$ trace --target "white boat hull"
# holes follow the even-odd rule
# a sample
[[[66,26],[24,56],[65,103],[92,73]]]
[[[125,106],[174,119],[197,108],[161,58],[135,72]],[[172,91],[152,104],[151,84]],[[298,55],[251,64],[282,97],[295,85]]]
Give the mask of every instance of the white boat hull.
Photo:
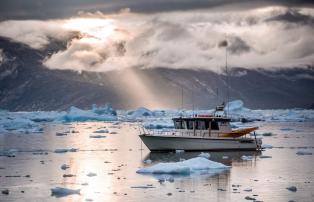
[[[260,149],[261,145],[261,140],[257,139],[257,140],[250,138],[213,138],[191,137],[165,136],[159,136],[142,134],[140,137],[146,146],[152,151],[167,151],[176,150],[195,151],[218,150],[255,150]]]

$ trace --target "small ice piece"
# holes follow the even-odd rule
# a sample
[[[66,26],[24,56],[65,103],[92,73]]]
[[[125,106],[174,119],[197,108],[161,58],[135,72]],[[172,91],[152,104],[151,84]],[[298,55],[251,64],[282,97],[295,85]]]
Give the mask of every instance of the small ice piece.
[[[16,151],[17,152],[19,151],[15,149],[8,149],[10,150],[6,150],[0,151],[0,156],[13,157],[17,156],[16,155]]]
[[[174,178],[171,176],[169,176],[166,180],[172,183],[174,182]]]
[[[177,150],[174,152],[179,153],[184,153],[186,151],[182,150]]]
[[[253,159],[253,157],[251,156],[246,156],[244,155],[240,157],[242,158],[240,159],[248,161]]]
[[[230,167],[225,165],[224,164],[208,160],[208,159],[201,157],[195,157],[197,158],[192,158],[188,160],[178,162],[160,163],[157,164],[150,167],[142,168],[137,171],[137,173],[141,173],[162,174],[188,174],[192,173],[196,171],[207,170],[215,169],[217,170],[226,169]]]
[[[295,153],[298,155],[312,155],[312,152],[308,150],[299,150]]]
[[[61,167],[62,170],[66,170],[66,169],[70,168],[69,165],[63,164]]]
[[[90,172],[86,175],[89,177],[93,177],[98,175],[97,174],[92,172]]]
[[[71,148],[69,149],[57,149],[53,152],[57,153],[61,153],[72,152],[76,152],[79,150],[75,148]]]
[[[252,192],[252,189],[251,188],[247,188],[242,191],[251,192]]]
[[[290,131],[294,129],[289,128],[282,128],[279,130],[284,131]]]
[[[142,161],[146,164],[151,164],[152,162],[152,160],[149,159]]]
[[[4,195],[9,195],[9,190],[7,189],[3,190],[0,192]]]
[[[131,188],[145,189],[155,188],[157,187],[151,186],[139,185],[141,186],[131,186]]]
[[[101,129],[103,130],[97,130],[93,132],[95,133],[109,133],[109,130],[107,129]]]
[[[256,199],[252,197],[248,196],[245,197],[246,200],[250,200],[255,201]]]
[[[265,132],[267,133],[263,133],[262,136],[272,136],[274,135],[270,132]]]
[[[59,187],[55,187],[57,188],[52,188],[51,191],[51,195],[57,197],[57,198],[62,197],[64,197],[70,195],[76,194],[80,195],[80,189],[71,189]]]
[[[208,153],[201,152],[198,156],[199,157],[208,158],[206,159],[210,158],[210,154]]]
[[[294,186],[289,186],[291,187],[287,187],[286,189],[292,192],[296,192],[297,190],[298,189]]]
[[[262,148],[268,149],[272,149],[274,147],[272,145],[266,144],[262,144]]]
[[[222,159],[228,159],[230,157],[226,156],[222,156]]]
[[[260,155],[262,156],[258,156],[261,158],[272,158],[272,156]]]
[[[57,131],[56,136],[65,136],[69,134],[66,133],[58,132]]]
[[[89,138],[106,138],[106,136],[102,135],[90,135]]]

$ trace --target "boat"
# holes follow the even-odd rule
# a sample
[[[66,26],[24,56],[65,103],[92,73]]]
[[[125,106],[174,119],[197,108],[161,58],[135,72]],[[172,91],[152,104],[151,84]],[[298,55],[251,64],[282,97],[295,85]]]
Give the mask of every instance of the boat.
[[[259,127],[252,127],[233,129],[230,124],[231,119],[227,116],[221,115],[221,108],[217,107],[215,113],[211,115],[196,115],[189,117],[181,117],[173,118],[174,126],[173,130],[166,132],[146,131],[145,130],[139,135],[144,144],[147,146],[150,151],[172,151],[176,150],[195,151],[233,150],[260,150],[262,143],[261,139],[256,138],[255,131]],[[253,135],[248,135],[253,132]]]

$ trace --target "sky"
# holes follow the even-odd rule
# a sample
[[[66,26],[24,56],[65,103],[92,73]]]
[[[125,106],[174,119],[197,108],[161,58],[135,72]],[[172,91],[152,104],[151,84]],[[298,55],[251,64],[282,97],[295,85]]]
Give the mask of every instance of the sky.
[[[313,66],[314,62],[314,4],[310,1],[266,1],[194,0],[134,0],[130,1],[108,0],[104,1],[96,0],[85,1],[81,0],[54,1],[42,0],[1,0],[0,5],[0,36],[25,44],[34,49],[43,50],[53,41],[65,41],[67,46],[46,57],[42,62],[46,68],[55,69],[68,69],[80,72],[85,71],[104,72],[132,67],[141,68],[151,68],[162,67],[180,69],[206,69],[221,72],[225,62],[225,54],[227,49],[228,66],[233,67],[274,69]],[[5,57],[5,50],[1,50],[0,63]],[[227,46],[221,46],[225,41]]]

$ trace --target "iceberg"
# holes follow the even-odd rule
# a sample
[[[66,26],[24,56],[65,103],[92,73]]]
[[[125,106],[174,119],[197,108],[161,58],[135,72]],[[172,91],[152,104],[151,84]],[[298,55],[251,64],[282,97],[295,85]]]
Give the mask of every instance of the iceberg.
[[[207,170],[216,170],[227,169],[230,167],[221,163],[208,160],[208,159],[200,157],[196,157],[191,159],[183,161],[178,162],[160,163],[157,164],[150,167],[142,168],[137,171],[137,173],[141,173],[146,174],[144,173],[157,174],[181,174],[183,175],[190,174],[197,171]]]
[[[233,100],[235,101],[228,102],[225,107],[224,110],[227,111],[227,110],[232,111],[249,111],[249,109],[244,107],[244,104],[242,100]]]
[[[127,118],[130,119],[136,119],[150,116],[154,116],[154,113],[148,109],[143,107],[141,107],[135,110],[129,111],[127,113]]]
[[[73,106],[69,109],[69,111],[60,119],[66,122],[73,122],[96,121],[115,121],[117,120],[117,116],[110,111],[107,113],[104,112],[106,111],[102,111],[100,112],[94,109],[94,111],[92,110],[83,110]]]

